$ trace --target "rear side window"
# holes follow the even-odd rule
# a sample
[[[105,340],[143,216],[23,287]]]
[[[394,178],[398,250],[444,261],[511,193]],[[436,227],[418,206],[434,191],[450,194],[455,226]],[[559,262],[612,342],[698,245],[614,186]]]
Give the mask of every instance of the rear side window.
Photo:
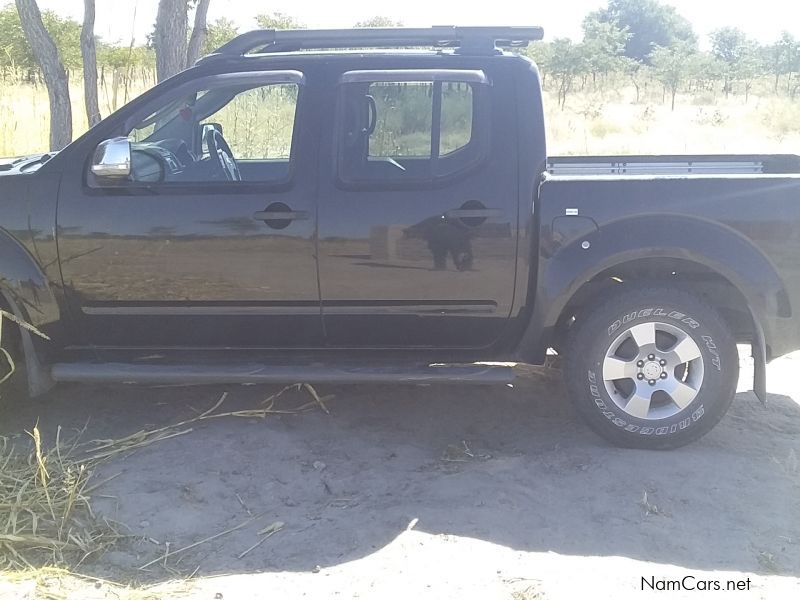
[[[358,81],[344,81],[341,86],[338,129],[339,179],[345,182],[395,183],[424,181],[457,174],[478,164],[486,150],[487,143],[486,84],[473,81],[446,80],[439,72],[420,72],[420,80],[413,80],[414,72],[403,72],[403,81],[378,80],[365,82],[363,73]]]

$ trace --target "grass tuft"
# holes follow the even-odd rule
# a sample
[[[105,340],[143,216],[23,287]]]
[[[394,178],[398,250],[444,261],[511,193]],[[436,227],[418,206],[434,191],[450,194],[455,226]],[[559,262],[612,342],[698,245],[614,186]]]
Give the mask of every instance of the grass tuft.
[[[0,437],[0,570],[34,569],[44,566],[77,567],[91,557],[96,559],[125,536],[119,532],[122,526],[94,515],[91,504],[92,493],[105,482],[93,483],[92,477],[98,466],[112,459],[174,437],[192,432],[190,425],[203,421],[224,418],[265,418],[271,415],[295,414],[317,408],[329,413],[326,403],[331,397],[321,397],[310,384],[292,384],[267,397],[258,408],[219,412],[228,395],[224,393],[212,407],[195,417],[156,429],[139,431],[123,438],[81,442],[85,429],[68,442],[62,438],[60,426],[51,445],[45,444],[37,423],[28,433],[30,439],[24,444],[14,444],[9,437]],[[286,408],[278,406],[279,398],[289,391],[305,391],[313,399],[300,405]],[[176,554],[190,548],[184,548],[169,554]]]

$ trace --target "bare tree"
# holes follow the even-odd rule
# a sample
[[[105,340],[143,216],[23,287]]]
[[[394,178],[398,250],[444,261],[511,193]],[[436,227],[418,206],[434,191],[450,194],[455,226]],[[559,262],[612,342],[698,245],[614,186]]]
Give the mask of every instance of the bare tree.
[[[185,68],[187,55],[188,11],[188,0],[159,0],[155,30],[153,39],[156,52],[156,68],[158,82],[162,81],[176,74]]]
[[[56,45],[44,26],[36,0],[16,0],[16,4],[25,36],[36,60],[43,73],[48,93],[50,108],[50,150],[59,150],[69,144],[72,138],[72,118],[67,75],[58,53]]]
[[[81,50],[83,66],[85,103],[88,124],[91,128],[101,120],[98,97],[96,43],[94,33],[95,11],[95,0],[84,0],[84,18],[81,33]]]
[[[186,68],[191,67],[200,57],[201,51],[208,33],[207,22],[207,16],[210,0],[198,0],[194,17],[194,23],[188,45],[187,53]]]

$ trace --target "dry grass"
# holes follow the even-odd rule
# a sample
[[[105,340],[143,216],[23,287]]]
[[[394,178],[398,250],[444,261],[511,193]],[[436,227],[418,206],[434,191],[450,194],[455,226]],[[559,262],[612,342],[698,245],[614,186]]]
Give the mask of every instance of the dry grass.
[[[752,96],[746,105],[741,97],[681,96],[675,110],[651,97],[637,104],[633,90],[625,89],[619,92],[604,94],[577,94],[569,98],[565,110],[558,109],[554,94],[546,93],[545,103],[548,134],[548,153],[552,155],[614,154],[792,153],[796,153],[800,143],[800,102],[782,98]]]
[[[679,95],[675,112],[663,101],[658,86],[651,86],[637,103],[634,89],[620,82],[619,87],[610,85],[605,90],[578,92],[569,96],[565,110],[559,110],[554,92],[545,92],[546,119],[549,151],[552,155],[570,154],[743,153],[796,152],[800,142],[800,100],[793,101],[786,97],[776,97],[768,87],[760,86],[746,102],[741,95],[726,97],[705,91]],[[45,87],[7,80],[0,83],[0,157],[46,151],[48,142],[49,111]],[[78,136],[87,129],[80,76],[75,76],[71,88],[74,136]],[[126,93],[118,89],[116,108],[152,86],[152,79],[133,81]],[[101,112],[106,117],[115,106],[112,84],[108,83],[100,89]],[[226,114],[222,116],[242,129],[239,146],[247,147],[247,136],[253,135],[252,128],[242,117]],[[234,133],[234,124],[226,121],[226,132]],[[281,117],[279,123],[291,122]]]
[[[86,431],[81,431],[70,440],[63,439],[60,426],[50,445],[44,442],[38,426],[32,428],[25,443],[17,443],[6,437],[0,437],[0,570],[31,569],[47,565],[76,567],[90,558],[101,554],[123,537],[120,526],[98,517],[92,511],[91,494],[107,480],[96,482],[92,478],[97,466],[109,460],[167,439],[192,432],[191,426],[202,421],[224,418],[265,418],[270,415],[299,413],[317,407],[327,412],[326,398],[320,397],[312,386],[305,384],[293,384],[268,397],[258,408],[223,412],[218,411],[227,398],[227,392],[210,408],[195,417],[157,429],[140,431],[120,439],[81,441]],[[289,408],[281,408],[277,404],[280,397],[290,390],[307,392],[311,397],[311,401]],[[170,552],[171,556],[221,536],[228,531],[197,542],[191,546]]]
[[[48,150],[49,128],[49,107],[46,89],[43,84],[35,85],[10,79],[0,80],[0,156],[7,157],[43,152]],[[79,74],[71,79],[70,90],[73,119],[73,137],[76,138],[88,129],[82,82]],[[124,90],[118,90],[115,104],[111,83],[100,87],[99,94],[101,114],[105,117],[126,102]],[[152,87],[152,81],[136,80],[128,88],[128,101]]]
[[[140,587],[122,584],[101,578],[72,573],[67,570],[53,567],[44,567],[39,569],[8,573],[3,573],[0,579],[0,598],[29,598],[39,600],[66,600],[70,599],[91,600],[164,600],[168,598],[183,598],[188,596],[192,585],[191,580],[170,582],[154,586]]]
[[[92,463],[77,460],[75,456],[77,445],[75,440],[69,442],[62,440],[60,427],[53,445],[44,446],[37,426],[28,433],[33,443],[15,444],[8,438],[0,437],[0,563],[0,570],[14,570],[47,565],[77,565],[114,544],[119,537],[113,524],[95,517],[91,509],[90,496],[95,486],[88,484],[92,474]]]

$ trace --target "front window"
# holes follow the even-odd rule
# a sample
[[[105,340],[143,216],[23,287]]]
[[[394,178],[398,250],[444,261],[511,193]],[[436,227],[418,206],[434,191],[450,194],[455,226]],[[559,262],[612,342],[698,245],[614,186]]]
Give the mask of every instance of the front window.
[[[138,122],[127,134],[131,142],[132,181],[144,183],[197,183],[226,181],[281,182],[289,177],[299,92],[299,83],[259,83],[252,81],[215,85],[184,93],[164,103]]]

